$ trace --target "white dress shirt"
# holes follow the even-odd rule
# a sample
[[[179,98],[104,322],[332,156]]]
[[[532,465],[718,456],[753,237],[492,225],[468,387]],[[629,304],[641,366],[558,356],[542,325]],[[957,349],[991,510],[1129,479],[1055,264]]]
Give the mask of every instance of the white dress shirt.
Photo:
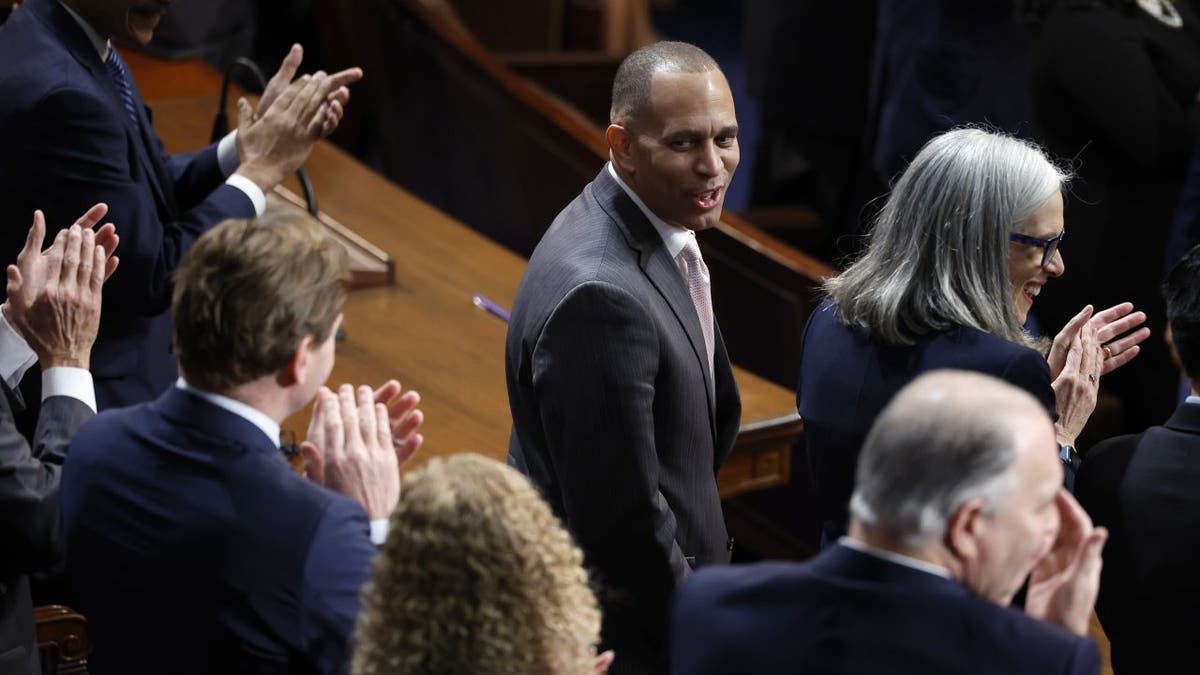
[[[1186,399],[1187,403],[1196,405],[1200,405],[1200,395],[1196,395],[1192,394],[1194,395],[1189,395]]]
[[[871,546],[861,541],[848,536],[843,536],[838,539],[839,544],[868,555],[919,571],[949,579],[953,579],[951,572],[945,567],[890,551]]]
[[[252,181],[242,176],[234,174],[240,164],[236,144],[236,129],[220,140],[217,147],[218,164],[223,176],[226,176],[226,183],[242,191],[253,204],[256,214],[260,216],[265,212],[266,200],[263,191]],[[111,46],[111,42],[103,38],[80,16],[68,6],[60,2],[63,8],[77,21],[96,50],[102,62],[107,62]]]
[[[66,396],[77,399],[89,407],[94,413],[97,409],[93,381],[90,372],[83,368],[59,366],[42,370],[42,402],[53,396]],[[0,376],[9,387],[15,390],[29,368],[37,361],[37,357],[26,341],[11,327],[3,311],[0,311]]]
[[[695,232],[687,228],[670,225],[651,211],[634,191],[620,178],[611,162],[606,164],[606,170],[643,213],[654,227],[666,245],[667,250],[679,269],[686,284],[687,278],[687,268],[680,254],[687,245],[690,239],[695,239]]]
[[[260,410],[240,401],[221,395],[197,389],[189,385],[181,376],[177,381],[176,386],[180,389],[195,395],[212,404],[244,419],[260,429],[270,442],[278,448],[280,436],[280,424]],[[382,545],[386,540],[388,532],[388,518],[370,520],[370,540],[377,546]]]

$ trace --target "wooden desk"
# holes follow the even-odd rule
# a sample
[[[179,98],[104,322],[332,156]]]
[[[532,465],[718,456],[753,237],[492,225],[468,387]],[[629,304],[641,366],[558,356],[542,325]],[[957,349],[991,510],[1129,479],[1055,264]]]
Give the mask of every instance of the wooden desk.
[[[470,451],[505,460],[511,426],[504,375],[505,323],[472,305],[476,292],[511,308],[526,261],[435,209],[376,174],[333,145],[320,142],[306,164],[323,210],[394,257],[396,285],[352,291],[345,306],[346,341],[339,345],[331,383],[377,384],[392,377],[422,393],[426,444],[413,466],[432,456]],[[792,392],[742,370],[735,369],[743,400],[743,428],[735,452],[718,477],[723,497],[787,482],[790,472],[790,446],[802,431]],[[132,54],[127,59],[153,109],[156,129],[171,152],[193,150],[208,142],[219,83],[214,73],[196,64],[175,64],[172,68]],[[287,421],[283,427],[303,439],[309,415],[307,408]],[[211,77],[211,95],[195,95],[196,82]]]

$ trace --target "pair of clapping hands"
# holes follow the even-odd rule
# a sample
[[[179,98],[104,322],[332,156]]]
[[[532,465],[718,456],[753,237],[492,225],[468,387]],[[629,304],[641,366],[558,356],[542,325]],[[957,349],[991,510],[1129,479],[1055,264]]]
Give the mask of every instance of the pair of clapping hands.
[[[1057,441],[1072,446],[1095,408],[1100,378],[1130,362],[1140,351],[1140,343],[1150,336],[1150,329],[1142,326],[1147,318],[1143,311],[1134,311],[1134,304],[1125,302],[1096,313],[1090,304],[1068,322],[1054,339],[1047,358],[1059,418],[1056,424]]]
[[[400,493],[400,469],[422,445],[423,437],[418,431],[424,420],[423,412],[418,409],[420,395],[411,389],[402,394],[399,382],[390,380],[375,391],[366,386],[355,387],[344,383],[335,393],[324,386],[317,394],[306,440],[299,447],[306,461],[306,475],[315,482],[353,499],[362,505],[371,520],[388,519],[398,502]]]

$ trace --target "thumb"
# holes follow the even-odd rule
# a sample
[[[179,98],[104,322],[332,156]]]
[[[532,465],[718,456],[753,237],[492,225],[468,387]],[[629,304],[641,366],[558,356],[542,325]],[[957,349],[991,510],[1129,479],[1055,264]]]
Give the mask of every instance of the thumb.
[[[239,130],[244,130],[250,127],[253,122],[253,108],[245,97],[240,97],[237,102],[238,122],[238,126]]]
[[[324,477],[325,463],[323,454],[319,448],[313,443],[308,441],[303,441],[298,448],[305,459],[305,476],[317,484],[324,485]]]
[[[9,294],[11,295],[14,290],[22,287],[23,281],[19,268],[15,265],[11,264],[7,266],[7,279]]]

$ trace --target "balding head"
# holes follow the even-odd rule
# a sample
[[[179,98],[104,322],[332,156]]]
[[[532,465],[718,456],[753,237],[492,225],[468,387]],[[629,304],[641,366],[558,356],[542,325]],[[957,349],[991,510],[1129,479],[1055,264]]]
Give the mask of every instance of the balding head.
[[[1041,426],[1054,438],[1049,416],[1030,394],[998,379],[969,371],[937,371],[920,377],[900,391],[876,421],[861,450],[851,510],[856,519],[891,531],[913,547],[942,536],[955,509],[968,498],[980,497],[989,508],[997,508],[1013,492],[1012,470],[1017,454],[1017,430]]]
[[[614,80],[610,118],[612,124],[628,126],[648,104],[650,97],[651,83],[654,73],[701,73],[721,70],[715,60],[697,46],[682,42],[664,41],[645,46],[635,51],[625,58],[619,67]]]

